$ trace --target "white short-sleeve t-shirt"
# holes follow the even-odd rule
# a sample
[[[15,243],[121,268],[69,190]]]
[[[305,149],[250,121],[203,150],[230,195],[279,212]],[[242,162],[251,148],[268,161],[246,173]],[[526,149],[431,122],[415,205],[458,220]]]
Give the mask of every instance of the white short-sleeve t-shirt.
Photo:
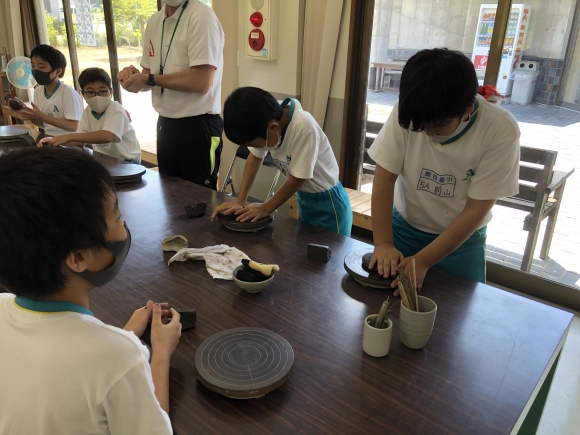
[[[14,295],[2,292],[0,299],[0,345],[2,352],[0,363],[0,433],[14,435],[90,434],[95,435],[133,434],[146,435],[173,435],[169,418],[156,399],[149,362],[149,352],[133,333],[104,324],[90,315],[67,311],[48,313],[26,310],[16,305]]]
[[[490,200],[512,195],[518,193],[519,160],[520,156],[519,143],[520,131],[516,120],[508,111],[477,96],[479,105],[475,122],[460,139],[447,145],[436,144],[424,133],[403,129],[398,122],[398,102],[368,152],[369,156],[384,169],[398,176],[395,187],[394,205],[403,218],[413,227],[432,234],[441,234],[463,209],[468,197],[478,200]],[[481,226],[486,225],[491,219],[490,212]]]
[[[93,150],[123,160],[131,160],[139,163],[141,159],[141,151],[139,143],[136,137],[135,131],[131,124],[125,109],[116,101],[112,101],[105,111],[101,116],[96,115],[88,105],[83,112],[79,128],[78,133],[84,133],[93,132],[101,130],[109,131],[115,135],[115,142],[104,144],[92,144]]]
[[[150,70],[151,74],[159,74],[162,60],[164,67],[163,74],[170,74],[206,65],[216,68],[211,90],[206,94],[183,92],[165,89],[161,94],[161,88],[156,86],[152,91],[153,108],[162,116],[170,118],[179,118],[209,114],[221,114],[221,85],[223,70],[223,50],[225,41],[222,27],[213,10],[198,0],[190,0],[186,8],[179,7],[171,17],[166,17],[165,6],[149,19],[143,38],[143,53],[141,66]],[[167,52],[174,29],[175,33],[168,54]],[[160,47],[164,22],[163,48]],[[175,28],[182,10],[182,15],[176,30]]]
[[[282,143],[276,148],[248,148],[251,153],[257,157],[265,158],[269,151],[275,163],[284,176],[292,175],[297,178],[307,180],[300,190],[311,193],[318,193],[332,189],[338,183],[339,169],[331,146],[325,134],[311,114],[303,110],[301,104],[294,99],[295,107],[292,119],[286,130]]]
[[[33,100],[35,105],[39,108],[41,112],[53,117],[77,121],[81,119],[83,108],[82,96],[73,88],[59,81],[54,91],[49,96],[46,92],[44,86],[38,86],[34,91]],[[47,136],[56,136],[65,134],[69,134],[72,132],[57,127],[48,123],[44,123],[45,132]]]

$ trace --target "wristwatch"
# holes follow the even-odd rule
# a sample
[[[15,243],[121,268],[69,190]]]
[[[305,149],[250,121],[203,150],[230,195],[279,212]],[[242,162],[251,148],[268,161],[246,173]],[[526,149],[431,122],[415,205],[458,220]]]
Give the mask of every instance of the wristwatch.
[[[153,87],[155,86],[154,78],[154,74],[149,74],[149,77],[147,83],[148,86]]]

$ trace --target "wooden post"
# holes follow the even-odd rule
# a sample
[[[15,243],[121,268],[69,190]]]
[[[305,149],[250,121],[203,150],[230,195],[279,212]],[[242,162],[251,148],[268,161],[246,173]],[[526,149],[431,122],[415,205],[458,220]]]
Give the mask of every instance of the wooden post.
[[[110,65],[111,75],[114,97],[115,100],[122,104],[122,98],[119,84],[117,76],[119,72],[116,41],[115,37],[114,18],[111,0],[103,0],[103,8],[106,28],[108,52]]]
[[[72,17],[72,13],[70,4],[70,0],[62,0],[65,22],[71,65],[70,65],[72,72],[74,88],[75,87],[79,93],[81,90],[78,80],[80,72],[79,69],[77,52],[76,47],[76,41],[73,24]]]

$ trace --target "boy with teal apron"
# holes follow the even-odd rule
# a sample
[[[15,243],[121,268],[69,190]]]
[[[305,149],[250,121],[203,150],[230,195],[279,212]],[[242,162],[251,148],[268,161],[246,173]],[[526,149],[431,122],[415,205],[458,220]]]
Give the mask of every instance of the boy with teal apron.
[[[250,151],[245,167],[239,195],[235,201],[222,204],[213,211],[212,221],[221,210],[226,214],[236,213],[238,221],[256,221],[269,215],[296,194],[300,219],[309,223],[349,237],[352,225],[352,211],[347,192],[338,180],[339,170],[332,148],[325,134],[312,116],[303,109],[297,100],[288,98],[280,104],[270,93],[258,88],[247,87],[237,89],[226,100],[224,108],[224,130],[227,137],[234,143],[247,146]],[[256,203],[244,206],[251,188],[264,159],[269,152],[277,167],[287,180],[270,199],[263,203]]]
[[[508,111],[478,95],[478,82],[473,65],[462,53],[443,49],[421,50],[408,60],[402,73],[399,99],[368,153],[376,163],[372,200],[373,233],[375,248],[370,266],[377,264],[379,273],[385,277],[396,274],[399,266],[410,267],[415,262],[418,288],[420,288],[428,269],[434,266],[479,282],[485,282],[485,252],[486,226],[491,218],[491,209],[498,198],[514,195],[518,192],[519,158],[519,130],[516,120]]]

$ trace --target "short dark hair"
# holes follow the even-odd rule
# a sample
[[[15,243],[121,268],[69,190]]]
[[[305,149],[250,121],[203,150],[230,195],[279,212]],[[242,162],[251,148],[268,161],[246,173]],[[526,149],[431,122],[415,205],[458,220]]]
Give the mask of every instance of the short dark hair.
[[[280,120],[283,112],[281,106],[272,94],[259,88],[253,87],[241,87],[232,92],[225,102],[223,115],[224,121],[224,132],[229,140],[239,145],[243,145],[254,139],[259,138],[266,139],[266,132],[269,122],[273,120]]]
[[[62,69],[62,73],[58,76],[63,79],[67,64],[66,59],[62,52],[46,44],[42,44],[35,47],[32,51],[30,57],[38,57],[45,61],[49,63],[53,71],[57,69]]]
[[[94,248],[105,248],[107,229],[105,203],[116,190],[108,171],[91,157],[78,150],[47,147],[15,151],[0,156],[0,270],[0,286],[17,295],[37,299],[44,299],[59,292],[66,285],[66,278],[63,272],[64,262],[70,253],[79,250]]]
[[[478,89],[478,81],[473,64],[463,53],[445,48],[421,50],[409,59],[403,69],[400,83],[399,106],[399,116],[398,120],[401,127],[415,131],[423,130],[427,124],[443,124],[454,118],[463,116],[470,105],[474,103]]]
[[[79,84],[83,90],[88,84],[96,82],[101,82],[105,84],[111,89],[111,79],[107,72],[101,68],[95,67],[85,69],[80,75],[79,78]]]

